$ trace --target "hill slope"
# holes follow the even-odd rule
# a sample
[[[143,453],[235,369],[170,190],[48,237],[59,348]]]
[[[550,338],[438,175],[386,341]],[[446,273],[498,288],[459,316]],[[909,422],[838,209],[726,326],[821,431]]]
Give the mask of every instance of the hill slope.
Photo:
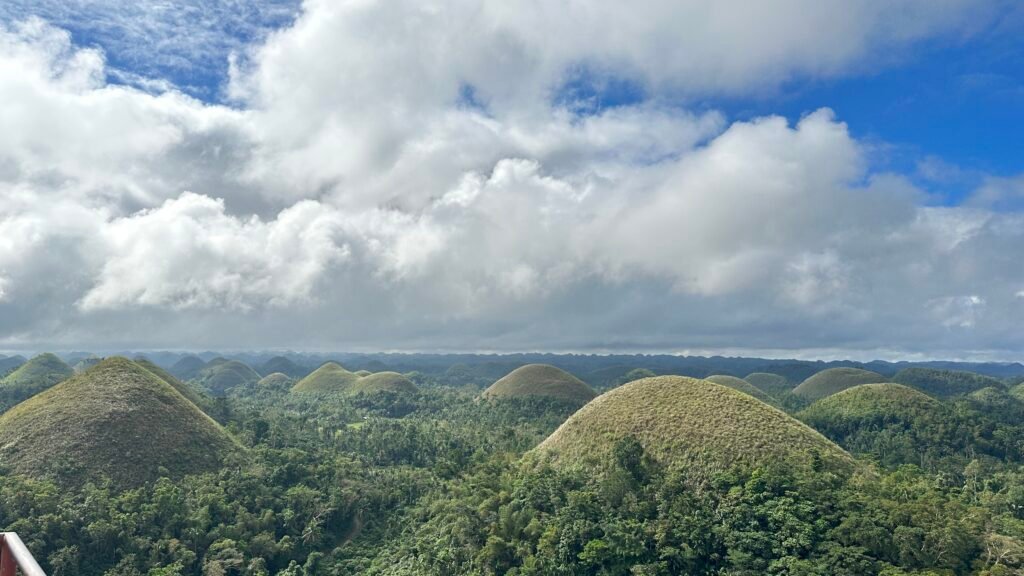
[[[898,372],[892,379],[895,382],[916,388],[937,397],[948,397],[968,394],[989,387],[1003,388],[1003,383],[997,379],[969,372],[923,368],[907,368]]]
[[[723,375],[713,375],[705,378],[705,380],[734,389],[749,395],[765,403],[772,405],[776,405],[775,399],[745,380],[733,376]]]
[[[852,452],[874,455],[882,465],[897,466],[909,463],[921,465],[925,461],[962,451],[971,437],[970,431],[961,429],[957,419],[943,403],[920,391],[900,384],[882,383],[859,385],[819,400],[798,414],[799,418]]]
[[[584,406],[535,449],[534,453],[541,458],[551,458],[556,465],[598,465],[607,462],[617,441],[631,436],[639,442],[646,454],[661,462],[703,466],[712,469],[733,464],[755,466],[782,461],[791,465],[810,466],[817,456],[826,467],[844,469],[852,465],[852,459],[844,451],[815,431],[780,411],[742,393],[707,381],[678,376],[662,376],[638,380],[606,393]]]
[[[348,393],[355,394],[363,393],[367,394],[385,391],[400,393],[416,393],[418,389],[415,384],[403,375],[396,372],[385,371],[371,374],[360,378],[349,388]]]
[[[777,374],[762,372],[755,372],[748,375],[743,379],[769,395],[776,396],[792,391],[794,387],[785,377]]]
[[[74,370],[54,354],[44,353],[32,358],[0,381],[0,412],[32,396],[41,392],[70,377],[74,374]]]
[[[173,375],[177,378],[183,381],[187,381],[197,378],[202,370],[206,367],[206,363],[199,357],[190,355],[182,358],[175,362],[168,370]]]
[[[882,382],[886,379],[880,374],[866,370],[849,367],[840,367],[823,370],[807,379],[794,389],[793,393],[808,400],[814,401],[842,391],[857,385]]]
[[[290,390],[297,393],[346,393],[360,377],[334,362],[327,362],[298,382]]]
[[[135,363],[149,371],[174,388],[186,398],[198,406],[204,406],[207,402],[196,389],[178,379],[165,370],[149,360],[144,358],[136,358]]]
[[[229,390],[237,386],[243,386],[256,383],[261,379],[260,375],[247,365],[239,361],[217,358],[208,363],[199,374],[196,382],[216,396],[223,396]]]
[[[260,365],[257,371],[262,375],[266,376],[275,373],[281,373],[291,378],[298,379],[308,375],[310,371],[284,356],[277,356]]]
[[[483,393],[483,397],[492,398],[541,396],[576,402],[587,402],[596,397],[597,393],[585,383],[571,374],[553,366],[542,364],[529,364],[516,369],[497,381]]]
[[[288,376],[282,373],[273,373],[266,376],[256,383],[256,388],[269,388],[283,390],[289,390],[294,383],[294,380]]]
[[[216,469],[224,456],[239,448],[223,429],[171,386],[141,366],[124,358],[114,357],[20,404],[0,417],[0,459],[19,473],[30,475],[55,475],[63,482],[76,483],[108,477],[119,487],[135,486],[163,475],[177,476]]]

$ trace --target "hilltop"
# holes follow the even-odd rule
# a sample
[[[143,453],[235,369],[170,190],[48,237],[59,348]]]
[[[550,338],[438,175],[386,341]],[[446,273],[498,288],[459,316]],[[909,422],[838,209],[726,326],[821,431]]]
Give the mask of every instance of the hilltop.
[[[168,370],[173,375],[177,378],[183,381],[187,381],[197,378],[202,370],[206,367],[206,363],[199,357],[190,355],[182,358],[175,362]]]
[[[149,371],[174,388],[186,398],[198,406],[204,406],[207,402],[202,396],[199,391],[175,377],[167,371],[145,358],[135,358],[135,363]]]
[[[483,396],[489,398],[506,398],[540,396],[575,402],[585,403],[597,396],[596,392],[588,385],[571,374],[553,366],[542,364],[530,364],[519,367],[497,381],[483,392]]]
[[[847,389],[817,401],[798,415],[817,429],[819,423],[828,422],[832,425],[851,426],[860,426],[871,423],[911,422],[919,413],[932,413],[943,406],[939,401],[918,390],[896,383],[875,383],[860,385]]]
[[[772,405],[776,405],[776,400],[758,388],[747,381],[733,376],[725,375],[713,375],[705,378],[705,380],[731,388],[749,395],[765,403]]]
[[[259,380],[256,384],[256,388],[263,388],[285,390],[289,390],[294,383],[294,380],[288,376],[282,373],[272,373]]]
[[[15,355],[16,356],[4,357],[0,357],[0,376],[16,369],[22,365],[27,361],[23,356]]]
[[[852,452],[872,454],[884,465],[891,466],[913,463],[920,465],[928,459],[951,454],[963,449],[971,434],[967,431],[959,429],[960,424],[941,402],[916,389],[892,382],[856,386],[819,400],[798,414],[799,418]]]
[[[744,379],[748,382],[764,392],[772,396],[777,396],[793,390],[794,386],[788,379],[783,376],[776,374],[764,372],[756,372],[747,375]]]
[[[275,373],[280,373],[295,379],[299,379],[309,374],[309,370],[286,357],[282,356],[275,356],[259,366],[257,371],[262,375],[269,375]]]
[[[297,393],[332,393],[347,392],[360,377],[334,362],[327,362],[298,382],[290,390]]]
[[[811,466],[816,459],[829,468],[844,469],[852,465],[852,459],[844,451],[817,432],[782,412],[738,391],[703,380],[679,376],[661,376],[638,380],[606,393],[581,408],[535,449],[534,453],[541,458],[549,458],[557,465],[599,465],[608,461],[616,442],[632,436],[643,447],[644,453],[657,461],[691,466],[702,465],[709,469],[736,464],[755,466],[771,463],[785,462],[791,465]]]
[[[247,365],[239,361],[222,358],[217,358],[210,361],[200,372],[196,379],[198,384],[216,396],[221,396],[234,387],[254,384],[260,380],[260,375]]]
[[[839,392],[848,388],[863,384],[884,382],[885,378],[880,374],[863,369],[847,367],[825,369],[805,380],[793,390],[793,393],[807,400],[814,401]]]
[[[73,377],[20,404],[0,417],[0,460],[19,473],[35,476],[54,475],[62,482],[75,484],[108,477],[119,487],[135,486],[164,475],[178,476],[217,469],[223,458],[239,447],[222,428],[166,382],[131,360],[113,356],[86,372]]]
[[[385,371],[385,372],[372,373],[362,377],[355,381],[348,391],[348,393],[355,394],[363,393],[367,394],[385,391],[400,393],[416,393],[418,389],[415,384],[403,375],[396,372]]]
[[[44,353],[30,359],[0,381],[0,411],[10,407],[45,390],[70,377],[74,374],[74,370],[53,353]]]
[[[949,397],[963,395],[989,387],[1003,388],[1003,382],[994,378],[970,372],[924,368],[907,368],[900,371],[891,379],[895,382],[907,385],[916,388],[936,397]]]

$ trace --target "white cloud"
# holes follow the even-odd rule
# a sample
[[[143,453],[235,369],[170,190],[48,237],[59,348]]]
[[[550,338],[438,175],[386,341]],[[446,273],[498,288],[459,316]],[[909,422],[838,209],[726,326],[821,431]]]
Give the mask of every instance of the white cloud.
[[[310,1],[295,27],[276,33],[234,71],[235,108],[206,104],[172,91],[158,95],[107,83],[103,53],[73,48],[66,33],[37,21],[0,30],[0,134],[0,213],[0,341],[125,342],[184,346],[311,345],[510,347],[653,346],[957,349],[1008,348],[1022,343],[1009,313],[1024,275],[1012,261],[1024,237],[1023,215],[994,212],[990,202],[947,208],[921,208],[922,193],[900,175],[872,172],[863,146],[828,109],[811,112],[794,125],[777,116],[729,123],[720,112],[684,110],[679,101],[695,94],[771,91],[795,76],[845,74],[872,56],[955,26],[968,2],[843,3],[846,18],[835,18],[836,5],[791,1],[740,10],[695,2],[620,8],[579,4],[557,14],[543,4],[432,4]],[[648,98],[580,117],[559,104],[553,93],[578,67],[635,81]],[[476,89],[477,104],[458,101],[467,84]]]

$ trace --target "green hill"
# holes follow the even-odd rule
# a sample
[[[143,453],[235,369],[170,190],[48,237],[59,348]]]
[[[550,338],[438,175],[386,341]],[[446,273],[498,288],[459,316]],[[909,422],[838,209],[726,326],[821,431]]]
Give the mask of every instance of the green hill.
[[[374,373],[368,370],[359,370],[355,372],[354,372],[357,376],[362,377],[368,376]]]
[[[299,379],[309,374],[309,370],[297,364],[288,358],[283,356],[277,356],[260,365],[257,371],[262,375],[269,375],[275,373],[280,373],[295,379]]]
[[[920,465],[951,454],[962,452],[971,440],[971,433],[966,429],[962,429],[960,421],[943,403],[920,391],[900,384],[883,383],[859,385],[819,400],[798,414],[799,418],[852,452],[871,454],[883,465],[894,466],[910,463]]]
[[[206,362],[196,356],[189,355],[180,359],[171,366],[168,371],[177,378],[183,381],[188,381],[197,378],[202,370],[206,367]]]
[[[116,357],[105,360],[85,373],[77,375],[20,404],[0,417],[0,460],[16,472],[32,476],[53,475],[63,482],[76,484],[108,477],[119,487],[135,486],[164,475],[176,477],[191,473],[216,470],[225,456],[239,447],[222,428],[172,387],[148,370],[125,358]]]
[[[415,384],[403,375],[396,372],[387,371],[369,374],[360,378],[349,388],[348,393],[355,394],[363,393],[367,394],[385,391],[400,393],[416,393],[418,389]]]
[[[256,388],[263,388],[283,390],[287,391],[292,387],[295,381],[288,376],[282,373],[273,373],[266,376],[256,383]]]
[[[793,390],[794,385],[787,379],[783,376],[776,374],[764,372],[756,372],[748,375],[743,379],[767,394],[776,397]]]
[[[794,389],[793,393],[807,400],[814,401],[858,385],[872,383],[879,383],[885,381],[884,377],[877,373],[861,369],[849,367],[841,367],[823,370],[807,379]]]
[[[489,398],[503,398],[541,396],[576,402],[585,403],[597,396],[596,392],[585,383],[571,374],[553,366],[542,364],[531,364],[519,367],[497,381],[484,392],[483,396]]]
[[[747,381],[733,376],[725,375],[713,375],[705,378],[705,380],[734,389],[747,394],[761,401],[771,405],[776,405],[777,403],[775,399]]]
[[[297,393],[346,393],[360,377],[334,362],[327,362],[307,376],[299,381],[290,390]]]
[[[829,396],[814,403],[797,415],[816,428],[826,422],[831,426],[849,427],[870,424],[884,424],[898,422],[912,422],[919,413],[933,413],[942,408],[941,402],[915,389],[897,383],[877,383],[859,385]]]
[[[74,370],[53,353],[44,353],[32,358],[0,381],[0,412],[51,387],[73,375]]]
[[[8,357],[4,357],[0,358],[0,377],[16,369],[25,363],[27,360],[23,357],[19,355]]]
[[[970,393],[966,396],[971,401],[988,408],[995,408],[1004,409],[1019,405],[1020,399],[1009,393],[1001,386],[990,386]]]
[[[134,362],[149,371],[174,388],[186,398],[198,406],[202,407],[206,405],[206,401],[199,391],[175,377],[167,371],[145,358],[136,358]]]
[[[916,388],[931,395],[942,398],[964,395],[988,387],[1003,388],[1003,383],[997,379],[970,372],[932,369],[928,368],[907,368],[900,371],[891,379],[895,382]]]
[[[196,380],[198,384],[216,396],[224,396],[231,388],[253,384],[260,380],[260,375],[247,365],[239,361],[217,358],[208,363],[202,370]]]
[[[844,451],[817,432],[782,412],[747,395],[718,384],[681,376],[663,376],[638,380],[606,393],[584,406],[535,449],[534,453],[541,458],[550,458],[555,465],[600,465],[609,461],[613,448],[619,440],[632,437],[643,447],[645,454],[663,463],[675,463],[712,470],[733,464],[755,466],[781,462],[798,466],[812,466],[816,460],[828,468],[845,469],[852,465],[852,459]]]
[[[74,364],[73,369],[74,373],[81,373],[98,364],[103,360],[99,357],[91,357],[89,358],[85,358],[81,360]]]

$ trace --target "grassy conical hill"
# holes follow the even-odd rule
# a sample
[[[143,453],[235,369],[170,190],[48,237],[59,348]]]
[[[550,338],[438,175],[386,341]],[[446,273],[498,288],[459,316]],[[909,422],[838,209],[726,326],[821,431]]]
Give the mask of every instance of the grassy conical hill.
[[[202,370],[206,367],[206,363],[199,357],[190,355],[180,359],[169,368],[169,372],[177,378],[183,381],[187,381],[197,378]]]
[[[291,388],[294,383],[294,380],[288,376],[282,373],[272,373],[261,379],[256,385],[257,388],[270,388],[287,390]]]
[[[1009,393],[1001,386],[990,386],[970,393],[967,398],[973,402],[987,407],[998,408],[1007,408],[1015,406],[1021,406],[1019,398]]]
[[[107,359],[86,372],[75,376],[20,404],[0,417],[0,460],[16,472],[32,476],[53,475],[63,482],[76,483],[109,477],[117,487],[135,486],[163,475],[178,476],[217,469],[226,454],[240,448],[223,429],[171,386],[141,366],[125,358],[115,357]]]
[[[772,396],[777,396],[791,391],[795,387],[785,377],[777,374],[762,372],[756,372],[748,375],[743,379],[764,392]]]
[[[807,400],[814,401],[842,391],[848,388],[864,384],[885,382],[885,378],[881,375],[871,371],[849,367],[841,367],[823,370],[807,379],[794,389],[793,393]]]
[[[217,358],[208,363],[199,374],[196,382],[216,396],[222,396],[232,388],[254,384],[261,379],[260,375],[247,365],[239,361]]]
[[[848,469],[853,460],[840,448],[815,431],[784,413],[745,394],[711,382],[679,376],[661,376],[638,380],[601,395],[579,410],[534,450],[534,454],[559,466],[608,464],[617,441],[629,437],[638,441],[647,455],[663,463],[716,469],[733,464],[756,466],[781,462],[795,466],[810,466],[817,460],[831,469]]]
[[[85,371],[100,363],[103,359],[99,357],[89,357],[81,360],[74,364],[73,369],[74,373],[80,373]]]
[[[798,414],[799,418],[852,452],[872,455],[882,466],[898,466],[909,463],[921,465],[925,462],[974,449],[971,445],[971,431],[961,426],[962,420],[944,404],[918,390],[896,383],[880,383],[859,385],[819,400]]]
[[[274,373],[280,373],[292,378],[298,379],[308,375],[310,371],[284,356],[276,356],[259,366],[258,372],[262,375],[270,375]]]
[[[400,393],[416,393],[418,389],[415,384],[403,375],[396,372],[385,371],[371,374],[360,378],[350,387],[349,393],[354,394],[364,393],[368,394],[385,391]]]
[[[705,378],[705,380],[734,389],[747,394],[761,401],[771,405],[776,405],[775,399],[745,380],[733,376],[725,375],[714,375]]]
[[[548,397],[567,401],[585,403],[597,396],[596,392],[585,383],[571,374],[553,366],[542,364],[531,364],[517,368],[497,381],[484,392],[483,396],[489,398],[529,397],[536,396]]]
[[[895,383],[860,384],[817,401],[799,414],[800,418],[814,427],[825,426],[839,426],[854,427],[897,422],[911,422],[922,413],[932,414],[943,408],[941,402],[915,389]]]
[[[32,396],[41,392],[70,377],[74,374],[73,369],[55,355],[50,353],[44,353],[32,358],[0,381],[0,412]]]
[[[297,393],[346,393],[360,377],[334,362],[327,362],[298,382],[290,390]]]
[[[893,381],[916,388],[934,396],[942,398],[963,395],[989,387],[1001,388],[1004,384],[997,379],[969,372],[920,368],[908,368],[900,371],[893,377]]]
[[[136,358],[135,363],[149,371],[174,388],[191,402],[201,407],[206,405],[206,401],[198,391],[188,384],[183,382],[159,366],[147,359],[143,358]]]
[[[372,374],[374,374],[368,370],[359,370],[354,373],[358,376],[363,377],[371,375]]]

